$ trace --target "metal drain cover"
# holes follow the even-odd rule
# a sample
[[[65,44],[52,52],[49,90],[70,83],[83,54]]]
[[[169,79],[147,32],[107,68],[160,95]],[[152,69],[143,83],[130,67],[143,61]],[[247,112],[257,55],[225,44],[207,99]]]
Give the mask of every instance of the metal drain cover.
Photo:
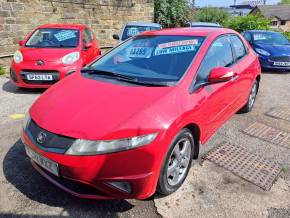
[[[204,158],[230,171],[236,175],[250,182],[267,191],[270,190],[276,178],[279,174],[283,168],[278,163],[268,160],[258,155],[251,153],[244,148],[239,146],[234,145],[227,142],[222,142],[218,147],[210,151]]]
[[[273,108],[268,112],[265,114],[268,115],[268,116],[276,118],[285,120],[290,121],[290,109],[284,108]]]
[[[243,132],[251,136],[253,136],[266,141],[282,146],[290,149],[290,133],[276,129],[274,128],[258,122],[254,122],[254,123],[244,130]]]

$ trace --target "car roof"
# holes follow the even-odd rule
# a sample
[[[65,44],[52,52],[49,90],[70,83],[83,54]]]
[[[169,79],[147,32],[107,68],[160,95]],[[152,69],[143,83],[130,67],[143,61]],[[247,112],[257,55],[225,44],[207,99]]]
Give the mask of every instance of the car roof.
[[[205,37],[210,35],[213,34],[219,35],[229,33],[236,33],[235,31],[230,29],[224,28],[203,27],[198,27],[194,28],[189,27],[185,28],[177,28],[165,29],[150,31],[145,32],[140,34],[141,35],[171,35],[190,36],[205,36]]]
[[[38,27],[39,28],[57,28],[72,29],[83,29],[87,27],[86,25],[82,24],[45,24]]]
[[[248,30],[243,32],[256,33],[278,33],[274,31],[264,30]]]
[[[146,22],[132,21],[134,22],[129,22],[125,24],[127,25],[131,25],[144,26],[159,27],[161,27],[161,25],[157,23]]]
[[[221,27],[221,25],[217,23],[205,22],[191,22],[190,25],[192,27],[197,26],[200,27],[198,26],[204,27],[202,26],[215,27]]]

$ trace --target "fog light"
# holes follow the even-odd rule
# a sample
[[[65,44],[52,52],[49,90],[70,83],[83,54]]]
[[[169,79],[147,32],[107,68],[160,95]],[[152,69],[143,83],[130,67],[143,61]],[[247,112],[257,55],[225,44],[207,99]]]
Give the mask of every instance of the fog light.
[[[109,182],[110,185],[122,191],[127,193],[131,193],[132,191],[131,184],[128,182]]]

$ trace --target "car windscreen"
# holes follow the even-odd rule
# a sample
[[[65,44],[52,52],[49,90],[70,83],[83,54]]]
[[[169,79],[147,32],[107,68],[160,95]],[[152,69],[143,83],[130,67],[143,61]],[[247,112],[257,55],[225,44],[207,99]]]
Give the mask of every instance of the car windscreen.
[[[160,27],[146,26],[129,25],[127,25],[124,29],[123,33],[122,38],[121,40],[123,41],[131,37],[139,34],[145,31],[156,30],[160,29]]]
[[[79,42],[79,30],[73,29],[51,28],[40,28],[35,31],[31,36],[27,42],[25,46],[27,47],[48,48],[73,48],[78,46]]]
[[[281,33],[265,32],[260,32],[258,33],[253,33],[253,41],[256,43],[267,44],[271,44],[282,45],[289,44],[289,42]]]
[[[186,36],[138,36],[130,39],[120,45],[88,67],[91,70],[106,72],[113,72],[119,75],[125,76],[136,79],[136,81],[173,84],[180,80],[190,65],[196,55],[204,40],[204,37]]]

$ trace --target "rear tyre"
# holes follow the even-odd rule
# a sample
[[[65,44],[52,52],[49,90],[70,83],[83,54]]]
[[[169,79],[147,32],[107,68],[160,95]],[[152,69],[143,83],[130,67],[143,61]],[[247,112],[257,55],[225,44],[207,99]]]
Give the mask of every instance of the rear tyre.
[[[168,195],[176,191],[183,183],[186,178],[190,168],[192,162],[194,151],[194,139],[189,129],[184,128],[180,131],[175,138],[171,144],[165,158],[160,174],[157,187],[157,192],[164,195]]]
[[[241,108],[239,112],[242,113],[246,113],[250,112],[253,108],[256,98],[258,92],[259,84],[258,80],[255,80],[255,81],[252,87],[248,100],[246,104],[243,108]]]

